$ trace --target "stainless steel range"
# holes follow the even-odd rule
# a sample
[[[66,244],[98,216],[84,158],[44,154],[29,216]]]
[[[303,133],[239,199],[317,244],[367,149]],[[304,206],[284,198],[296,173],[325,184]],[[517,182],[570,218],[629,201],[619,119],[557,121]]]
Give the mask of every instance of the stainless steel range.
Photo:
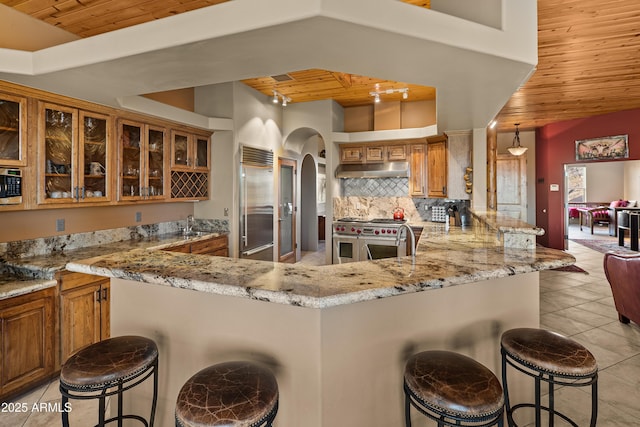
[[[343,218],[333,222],[333,263],[335,264],[393,257],[406,255],[406,236],[400,226],[407,221],[383,218],[368,220],[353,218]],[[400,232],[400,239],[396,238]]]

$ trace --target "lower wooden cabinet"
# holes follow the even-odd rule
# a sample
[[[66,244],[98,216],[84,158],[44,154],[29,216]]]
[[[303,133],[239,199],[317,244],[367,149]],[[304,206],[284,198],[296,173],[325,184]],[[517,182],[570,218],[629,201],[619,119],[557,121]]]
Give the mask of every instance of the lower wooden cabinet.
[[[61,364],[65,362],[69,356],[82,348],[110,337],[110,279],[82,273],[64,272],[58,278],[60,289],[60,322]]]
[[[0,401],[10,395],[14,395],[29,388],[34,384],[47,379],[56,371],[55,363],[56,337],[56,288],[51,288],[0,301]]]
[[[228,256],[228,235],[221,235],[205,239],[169,247],[165,249],[166,251],[186,253],[201,254],[215,256]]]

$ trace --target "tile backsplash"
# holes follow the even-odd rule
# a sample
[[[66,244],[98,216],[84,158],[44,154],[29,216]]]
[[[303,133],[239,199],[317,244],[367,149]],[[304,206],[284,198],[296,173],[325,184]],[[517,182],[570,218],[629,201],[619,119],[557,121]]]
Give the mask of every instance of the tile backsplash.
[[[409,182],[408,178],[345,178],[340,180],[340,184],[341,194],[345,197],[358,197],[362,196],[373,197],[406,197],[409,193]]]

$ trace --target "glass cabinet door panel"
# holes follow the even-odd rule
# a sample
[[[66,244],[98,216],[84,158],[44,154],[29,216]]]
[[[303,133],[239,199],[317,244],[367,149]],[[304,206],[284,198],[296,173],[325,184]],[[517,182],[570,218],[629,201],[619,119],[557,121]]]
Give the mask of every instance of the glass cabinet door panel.
[[[173,145],[172,150],[172,164],[175,166],[189,166],[188,158],[189,154],[188,150],[189,140],[188,135],[179,133],[175,132],[177,133],[173,133],[172,140]]]
[[[109,129],[107,116],[91,113],[80,112],[80,119],[81,128],[80,133],[80,155],[81,163],[79,168],[80,182],[80,199],[83,201],[99,201],[109,197],[108,192],[107,179],[108,173],[107,169],[108,165],[107,158],[107,145]]]
[[[148,179],[147,196],[151,198],[164,197],[164,172],[165,150],[164,137],[165,133],[163,129],[148,128],[148,157],[147,161],[148,169]]]
[[[209,149],[209,139],[197,135],[196,140],[195,167],[199,168],[208,169]]]
[[[120,196],[123,198],[139,198],[142,185],[141,174],[144,158],[142,155],[143,129],[142,125],[127,123],[123,123],[121,127],[121,152],[120,175]]]
[[[69,199],[75,197],[73,185],[74,179],[73,160],[75,156],[74,147],[74,141],[75,117],[74,110],[61,108],[44,108],[44,139],[45,195],[47,199]]]
[[[26,101],[21,98],[0,94],[0,164],[5,165],[24,165],[25,161],[24,156],[25,154],[23,146],[26,140],[25,132],[26,126]]]

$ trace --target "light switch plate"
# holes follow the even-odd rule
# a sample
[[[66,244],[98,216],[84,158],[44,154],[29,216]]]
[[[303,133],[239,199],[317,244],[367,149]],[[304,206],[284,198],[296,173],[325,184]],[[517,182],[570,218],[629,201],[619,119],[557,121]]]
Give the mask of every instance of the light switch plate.
[[[65,219],[57,219],[56,222],[56,231],[58,232],[65,231]]]
[[[135,215],[135,221],[137,222],[141,222],[142,220],[142,213],[140,212],[136,212]]]

